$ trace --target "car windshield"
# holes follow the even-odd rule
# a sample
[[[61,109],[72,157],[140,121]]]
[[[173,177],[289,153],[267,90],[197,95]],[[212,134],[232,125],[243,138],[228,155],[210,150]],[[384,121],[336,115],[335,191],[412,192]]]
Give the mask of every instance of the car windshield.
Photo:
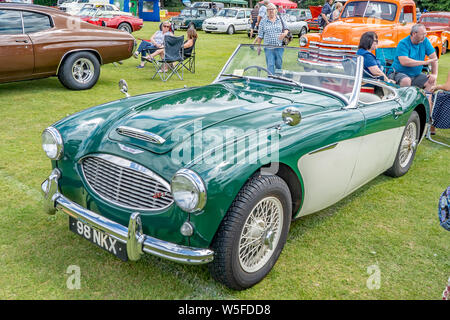
[[[360,17],[380,19],[391,21],[394,21],[395,17],[396,17],[397,7],[395,4],[391,3],[375,1],[359,1],[348,3],[345,7],[340,18],[345,18]]]
[[[332,62],[325,62],[317,60],[317,52],[306,48],[262,46],[247,45],[241,44],[236,50],[228,61],[215,81],[225,81],[231,78],[245,78],[249,80],[280,81],[296,86],[314,88],[334,94],[346,99],[350,103],[358,99],[362,75],[363,61],[361,57],[353,55],[344,55],[340,58]],[[281,68],[274,68],[274,73],[270,73],[269,68],[266,63],[266,55],[274,54],[275,50],[281,51],[282,57],[282,63]]]
[[[219,13],[215,16],[224,17],[235,17],[238,11],[237,10],[229,9],[223,9],[219,11]]]
[[[84,8],[76,15],[81,16],[94,16],[98,10],[94,8]]]
[[[198,11],[197,9],[185,9],[181,11],[180,16],[196,16],[196,15]]]

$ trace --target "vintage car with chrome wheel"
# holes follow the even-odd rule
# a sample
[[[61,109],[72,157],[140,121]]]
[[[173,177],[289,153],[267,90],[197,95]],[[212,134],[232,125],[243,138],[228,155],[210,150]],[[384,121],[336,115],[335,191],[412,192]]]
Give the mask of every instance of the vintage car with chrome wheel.
[[[145,253],[186,264],[208,264],[212,276],[230,288],[240,290],[251,287],[263,279],[275,264],[283,248],[292,221],[330,206],[382,173],[396,177],[404,175],[409,170],[428,123],[429,102],[421,91],[413,87],[402,88],[376,80],[363,78],[363,62],[361,57],[350,56],[328,63],[318,62],[307,48],[239,45],[212,84],[130,96],[126,84],[119,85],[127,97],[70,115],[45,129],[42,135],[42,147],[51,161],[52,171],[41,187],[49,214],[58,210],[69,215],[69,226],[71,230],[124,260],[137,260]],[[283,60],[271,73],[265,59],[277,51]]]
[[[0,83],[44,78],[53,76],[57,76],[62,85],[71,90],[84,90],[92,88],[97,82],[99,78],[101,65],[120,61],[131,57],[136,43],[134,37],[127,33],[90,24],[57,9],[43,6],[13,3],[0,3]]]

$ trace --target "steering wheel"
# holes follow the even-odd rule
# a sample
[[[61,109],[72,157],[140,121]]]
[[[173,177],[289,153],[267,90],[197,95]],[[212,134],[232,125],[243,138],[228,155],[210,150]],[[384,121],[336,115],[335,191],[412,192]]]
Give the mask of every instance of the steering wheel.
[[[255,65],[252,65],[247,67],[243,70],[243,74],[244,73],[248,70],[253,69],[257,69],[257,76],[259,77],[261,73],[261,71],[264,71],[269,75],[273,74],[267,69],[263,67]]]

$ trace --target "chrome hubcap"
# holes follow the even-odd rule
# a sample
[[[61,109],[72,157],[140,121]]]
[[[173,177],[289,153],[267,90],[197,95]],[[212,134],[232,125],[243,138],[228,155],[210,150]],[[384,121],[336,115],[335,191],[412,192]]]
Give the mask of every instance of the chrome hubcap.
[[[94,71],[95,71],[93,63],[88,59],[84,58],[79,58],[81,59],[76,60],[72,67],[72,73],[73,79],[82,84],[88,83],[94,76]]]
[[[280,238],[283,224],[283,208],[280,200],[274,197],[268,197],[261,200],[252,210],[244,225],[240,238],[239,249],[239,261],[243,270],[250,273],[255,272],[262,268],[269,260],[274,252]]]
[[[405,167],[410,161],[414,153],[418,143],[417,136],[417,127],[415,122],[410,122],[407,127],[401,144],[399,156],[400,167]]]

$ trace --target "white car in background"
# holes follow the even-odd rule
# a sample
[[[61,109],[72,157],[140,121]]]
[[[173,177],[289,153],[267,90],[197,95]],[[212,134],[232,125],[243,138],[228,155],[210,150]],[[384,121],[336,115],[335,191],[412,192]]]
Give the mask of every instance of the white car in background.
[[[286,28],[288,28],[291,32],[293,36],[297,35],[299,38],[308,32],[309,30],[307,22],[303,21],[297,21],[297,17],[292,15],[285,14],[281,16],[283,17],[283,19],[286,24]],[[251,24],[250,19],[247,23],[246,32],[247,30],[247,35],[250,36]],[[258,35],[257,34],[257,30],[254,30],[253,35],[254,36]]]
[[[238,31],[246,31],[247,23],[251,15],[251,9],[247,8],[224,8],[219,11],[214,17],[206,19],[203,23],[202,28],[206,33],[213,32],[225,32],[229,34],[232,34]]]
[[[60,5],[57,7],[61,10],[67,13],[72,15],[76,15],[84,6],[86,4],[91,4],[106,5],[110,6],[109,1],[110,0],[75,0],[73,1],[69,0],[65,2],[64,2]]]

